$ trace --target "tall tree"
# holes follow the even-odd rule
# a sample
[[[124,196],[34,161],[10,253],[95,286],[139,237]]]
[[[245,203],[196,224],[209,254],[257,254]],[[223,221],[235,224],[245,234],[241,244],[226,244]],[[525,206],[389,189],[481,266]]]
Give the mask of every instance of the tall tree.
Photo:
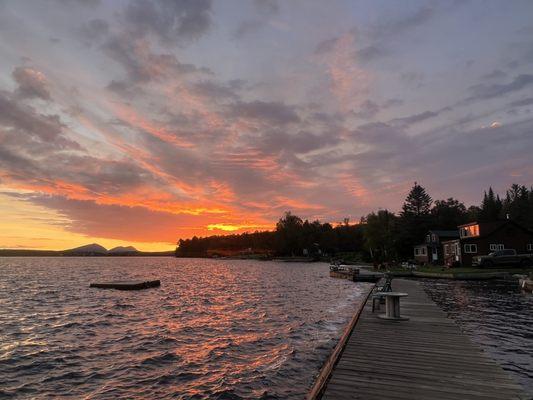
[[[414,185],[405,200],[402,208],[401,217],[414,217],[425,216],[429,215],[431,207],[432,201],[431,197],[422,186],[415,182]]]
[[[499,197],[499,196],[494,194],[492,187],[489,187],[489,192],[484,192],[484,196],[481,204],[479,216],[479,220],[484,222],[497,220],[500,216],[502,209],[502,202]]]
[[[501,212],[503,218],[508,217],[523,225],[530,226],[533,210],[530,205],[530,193],[527,187],[514,184],[507,190],[506,195]]]
[[[394,231],[397,220],[397,217],[392,213],[387,210],[381,210],[376,213],[372,213],[367,216],[364,234],[365,241],[365,245],[375,261],[383,261],[391,259],[396,256],[394,236]]]
[[[449,198],[446,200],[436,200],[432,209],[431,210],[432,222],[433,228],[438,229],[453,230],[457,229],[457,226],[466,223],[468,218],[466,208],[464,204],[453,198]]]
[[[432,198],[421,185],[419,185],[416,181],[406,198],[400,214],[400,228],[397,234],[398,242],[398,252],[404,256],[412,255],[412,246],[423,241],[426,233],[431,227],[431,217],[430,213],[432,202]]]
[[[290,212],[286,212],[284,217],[279,220],[276,226],[276,240],[278,253],[292,255],[302,255],[303,247],[303,223],[302,219],[294,215]]]

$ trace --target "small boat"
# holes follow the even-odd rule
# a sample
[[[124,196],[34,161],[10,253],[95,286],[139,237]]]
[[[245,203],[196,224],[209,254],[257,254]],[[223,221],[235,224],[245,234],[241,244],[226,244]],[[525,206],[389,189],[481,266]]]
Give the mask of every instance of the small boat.
[[[338,278],[347,279],[355,281],[355,276],[359,273],[359,269],[345,265],[339,264],[333,264],[331,265],[330,266],[330,277]]]
[[[519,278],[519,285],[521,289],[522,290],[526,292],[533,293],[533,280],[527,277],[523,276],[524,277]]]
[[[376,283],[382,276],[382,274],[368,273],[361,273],[360,269],[352,266],[340,264],[331,264],[330,267],[330,277],[345,279],[351,280],[355,282],[371,282]]]

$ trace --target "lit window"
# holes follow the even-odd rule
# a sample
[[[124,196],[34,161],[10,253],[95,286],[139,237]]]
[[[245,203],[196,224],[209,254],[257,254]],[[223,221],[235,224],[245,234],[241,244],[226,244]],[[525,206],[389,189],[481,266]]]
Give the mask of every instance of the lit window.
[[[527,250],[529,251],[533,251],[533,243],[529,243],[528,245],[527,243]]]
[[[469,226],[463,227],[460,232],[462,234],[459,236],[464,237],[472,237],[479,236],[479,225],[471,225]]]
[[[466,244],[465,243],[464,248],[465,253],[471,253],[469,254],[476,253],[477,253],[477,245],[475,244]]]
[[[505,249],[505,246],[502,244],[491,244],[489,245],[490,251],[494,251],[503,250]]]

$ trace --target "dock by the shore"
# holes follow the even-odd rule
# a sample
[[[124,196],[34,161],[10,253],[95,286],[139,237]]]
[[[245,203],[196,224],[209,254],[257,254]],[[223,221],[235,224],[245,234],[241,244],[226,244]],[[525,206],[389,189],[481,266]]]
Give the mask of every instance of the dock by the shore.
[[[450,400],[461,399],[527,399],[531,397],[486,353],[461,332],[459,326],[428,297],[418,282],[397,278],[393,282],[394,291],[406,292],[409,296],[401,300],[401,314],[409,317],[408,321],[387,321],[376,317],[381,311],[372,314],[372,302],[369,297],[345,343],[333,360],[329,360],[331,368],[324,368],[319,377],[324,383],[315,384],[308,399],[395,399],[399,400],[434,399]]]

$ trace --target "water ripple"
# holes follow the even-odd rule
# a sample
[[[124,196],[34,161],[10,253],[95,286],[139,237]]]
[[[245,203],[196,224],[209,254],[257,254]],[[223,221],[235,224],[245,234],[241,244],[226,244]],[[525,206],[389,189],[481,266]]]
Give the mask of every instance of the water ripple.
[[[2,378],[0,397],[33,398],[59,397],[69,399],[163,398],[184,399],[294,399],[303,397],[368,286],[329,278],[327,264],[288,264],[267,262],[156,258],[0,258],[0,371]],[[99,280],[138,279],[155,278],[162,280],[161,288],[135,292],[89,289],[88,282]]]

